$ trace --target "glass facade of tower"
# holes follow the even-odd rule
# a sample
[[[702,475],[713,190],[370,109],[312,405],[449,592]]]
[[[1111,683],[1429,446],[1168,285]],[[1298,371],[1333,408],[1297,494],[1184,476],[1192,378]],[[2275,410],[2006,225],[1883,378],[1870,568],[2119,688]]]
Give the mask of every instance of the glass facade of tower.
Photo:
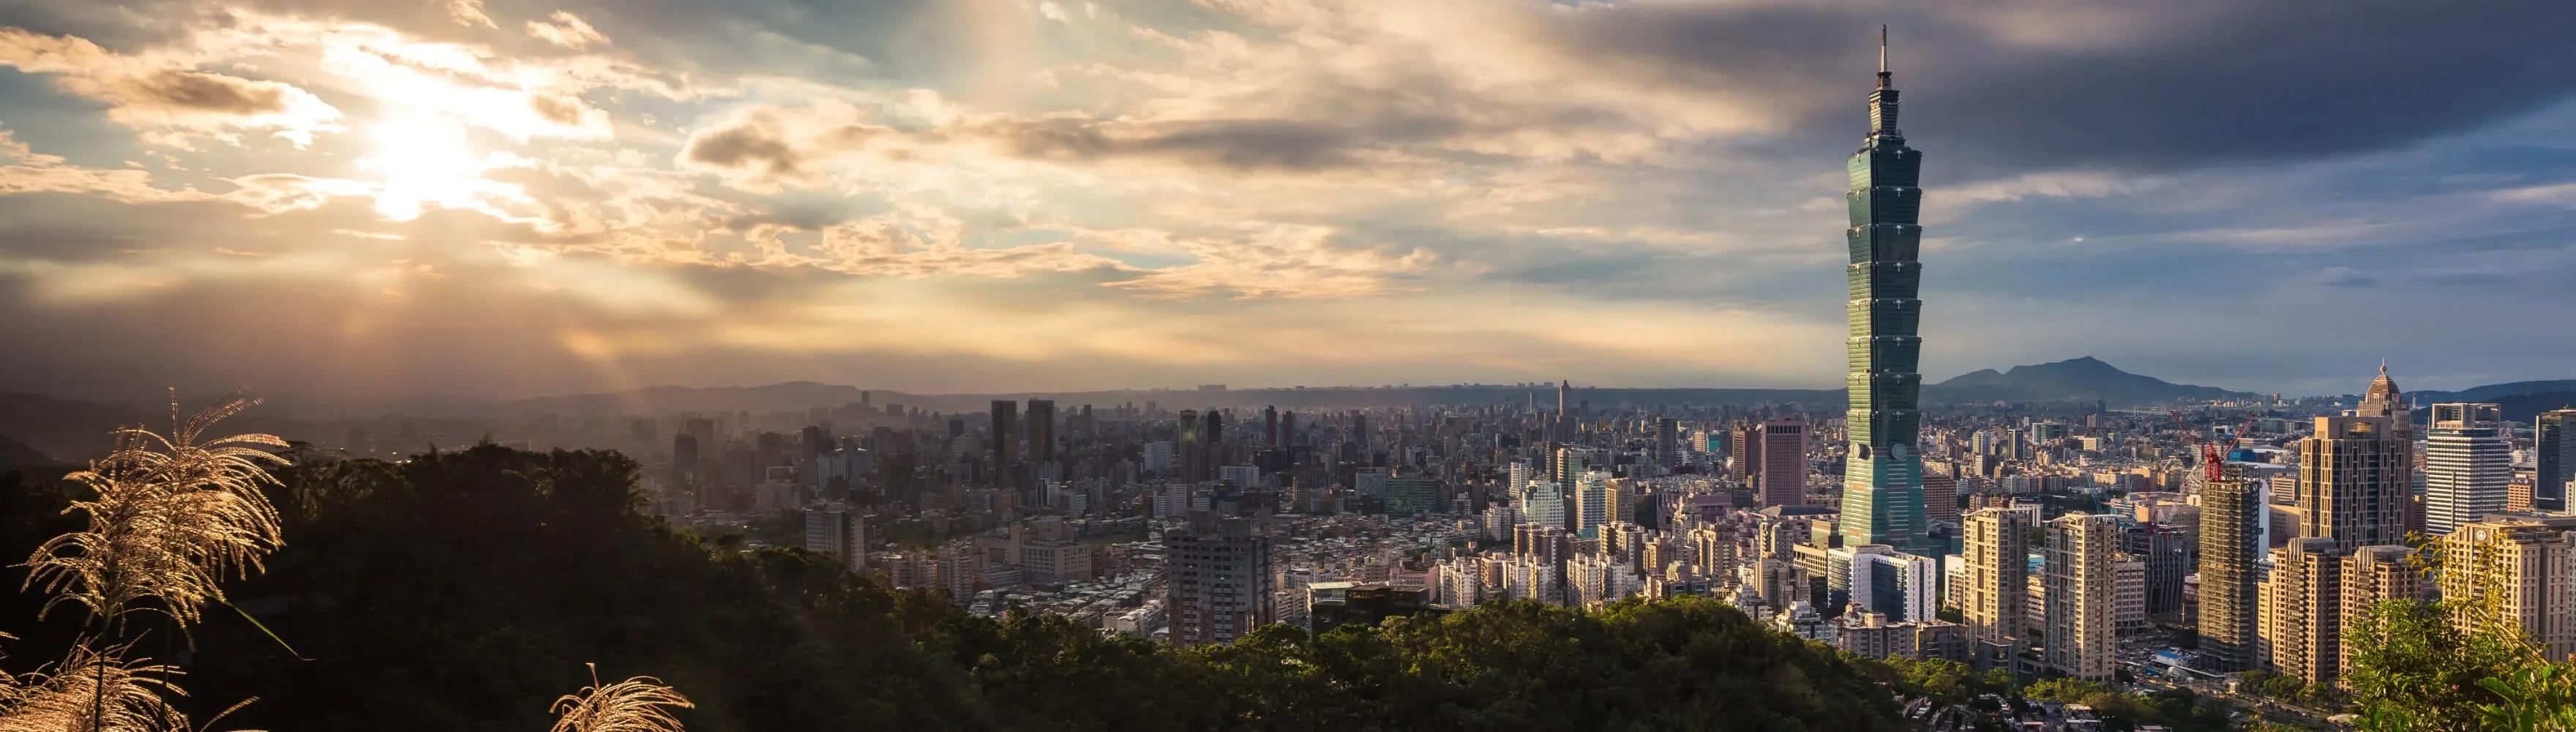
[[[1849,405],[1846,421],[1849,443],[1839,528],[1846,545],[1885,544],[1915,553],[1929,550],[1921,488],[1921,458],[1916,452],[1920,420],[1918,401],[1921,380],[1918,372],[1921,264],[1917,261],[1921,232],[1918,220],[1922,192],[1919,186],[1920,152],[1909,148],[1897,127],[1899,92],[1891,86],[1890,74],[1883,70],[1869,102],[1872,130],[1863,147],[1849,158],[1849,228],[1847,382]]]

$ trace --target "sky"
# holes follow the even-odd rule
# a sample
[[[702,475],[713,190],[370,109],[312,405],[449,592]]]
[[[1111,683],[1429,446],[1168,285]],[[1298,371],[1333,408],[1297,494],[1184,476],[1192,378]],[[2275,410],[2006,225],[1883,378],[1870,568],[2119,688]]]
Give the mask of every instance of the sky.
[[[1834,387],[1842,378],[1845,159],[1865,136],[1880,24],[1888,25],[1906,136],[1926,157],[1924,370],[1930,378],[2089,355],[2167,380],[2294,395],[2360,392],[2382,357],[2409,390],[2576,375],[2576,10],[2560,3],[1540,2],[1533,0],[817,0],[15,1],[0,3],[0,377],[4,390],[112,400],[230,389],[348,408],[677,385],[745,385],[802,379],[929,393],[1159,387],[1556,381],[1609,386]]]

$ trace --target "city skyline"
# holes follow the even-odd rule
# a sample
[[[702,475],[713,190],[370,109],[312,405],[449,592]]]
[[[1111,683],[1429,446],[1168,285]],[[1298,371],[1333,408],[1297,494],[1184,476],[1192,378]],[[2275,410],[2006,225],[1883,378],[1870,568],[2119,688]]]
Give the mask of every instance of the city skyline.
[[[817,9],[780,1],[721,15],[648,6],[460,1],[338,15],[283,2],[169,12],[50,1],[0,9],[6,169],[0,225],[20,234],[0,250],[0,337],[48,346],[0,364],[19,389],[92,398],[169,385],[310,400],[493,399],[673,384],[716,386],[810,380],[939,393],[1241,384],[1575,381],[1590,384],[1823,388],[1835,369],[1831,223],[1852,103],[1839,81],[1867,74],[1867,27],[1891,21],[1922,97],[1919,134],[1954,150],[1924,172],[1944,197],[1923,246],[1946,264],[1925,293],[1946,315],[1926,324],[1922,372],[1945,374],[2091,355],[2177,382],[2292,394],[2344,392],[2354,365],[2387,356],[2421,389],[2555,377],[2576,336],[2522,326],[2576,315],[2576,303],[2533,295],[2576,262],[2552,233],[2575,219],[2563,176],[2570,76],[2549,71],[2567,20],[2497,8],[2360,11],[2319,20],[2280,4],[2174,14],[2115,8],[1615,5],[1456,3],[1164,6],[1053,2]],[[2337,36],[2408,39],[2408,47],[2325,42]]]

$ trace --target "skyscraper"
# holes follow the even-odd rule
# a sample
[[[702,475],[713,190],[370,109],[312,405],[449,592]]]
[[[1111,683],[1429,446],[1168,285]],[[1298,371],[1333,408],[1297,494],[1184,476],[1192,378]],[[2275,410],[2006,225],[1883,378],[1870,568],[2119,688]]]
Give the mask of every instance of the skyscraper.
[[[1005,470],[1014,461],[1014,426],[1017,422],[1017,403],[1012,400],[992,400],[990,408],[990,454],[996,466]]]
[[[2095,681],[2111,681],[2113,674],[2115,591],[2113,568],[2118,529],[2117,517],[2107,514],[2070,514],[2046,523],[2044,534],[2045,643],[2047,663],[2065,675]]]
[[[2261,483],[2232,474],[2218,479],[2201,481],[2197,492],[2201,507],[2198,568],[2201,579],[2199,595],[2199,646],[2210,664],[2207,670],[2223,673],[2249,669],[2255,659],[2258,613],[2254,563],[2268,542],[2262,534],[2260,520],[2266,508]]]
[[[1921,267],[1917,258],[1922,227],[1917,224],[1922,192],[1919,186],[1920,154],[1906,145],[1898,126],[1899,96],[1886,65],[1885,31],[1882,27],[1881,70],[1869,100],[1872,129],[1862,148],[1849,158],[1848,298],[1848,409],[1846,424],[1850,442],[1839,521],[1846,545],[1886,544],[1911,552],[1928,553],[1920,483],[1921,461],[1916,451],[1920,418],[1917,406]]]
[[[2393,437],[2398,443],[2408,446],[2403,452],[2406,463],[2398,471],[2408,484],[2407,492],[2400,508],[2402,512],[2401,533],[2424,531],[2425,511],[2421,496],[2417,494],[2421,485],[2418,461],[2412,446],[2414,427],[2412,409],[2391,377],[2384,359],[2378,373],[2366,390],[2366,394],[2351,415],[2363,417],[2382,417],[2390,420]]]
[[[2535,472],[2534,501],[2535,508],[2542,511],[2562,511],[2566,509],[2570,480],[2576,480],[2576,409],[2561,409],[2544,412],[2536,416],[2534,426],[2534,440]]]
[[[2511,440],[2504,430],[2499,405],[2484,403],[2442,403],[2433,405],[2425,452],[2426,507],[2425,532],[2438,536],[2503,509],[2512,473]]]
[[[2301,509],[2299,537],[2330,539],[2335,550],[2346,551],[2362,546],[2401,543],[2411,480],[2406,469],[2413,446],[2404,442],[2388,417],[2316,417],[2314,433],[2298,442],[2299,470],[2297,501]]]
[[[1027,412],[1029,456],[1032,462],[1041,465],[1055,460],[1055,410],[1053,400],[1031,399],[1027,405]]]
[[[1757,426],[1759,448],[1755,451],[1759,456],[1753,480],[1758,502],[1763,507],[1806,504],[1806,425],[1793,417],[1766,421]],[[1847,516],[1853,508],[1847,494],[1843,509]],[[1875,542],[1845,542],[1851,546]]]

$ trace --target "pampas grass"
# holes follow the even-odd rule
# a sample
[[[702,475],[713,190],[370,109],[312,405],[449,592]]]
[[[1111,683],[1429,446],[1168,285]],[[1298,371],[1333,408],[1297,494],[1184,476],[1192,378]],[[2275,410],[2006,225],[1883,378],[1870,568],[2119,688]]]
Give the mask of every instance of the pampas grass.
[[[253,433],[207,440],[207,429],[259,402],[235,395],[183,421],[175,395],[171,405],[172,432],[166,436],[137,426],[116,430],[111,454],[66,477],[91,489],[93,497],[73,502],[66,512],[84,514],[88,528],[48,540],[23,564],[31,569],[24,586],[52,595],[42,609],[47,614],[63,603],[79,604],[101,623],[121,621],[126,613],[138,611],[164,613],[183,627],[197,623],[204,604],[225,599],[218,581],[264,569],[263,559],[281,544],[278,513],[260,488],[273,480],[267,468],[287,461],[271,450],[288,446],[277,436]]]
[[[599,683],[595,664],[586,664],[590,668],[593,684],[577,693],[560,697],[549,710],[561,715],[549,732],[682,732],[682,726],[669,710],[675,708],[693,708],[694,704],[670,687],[661,684],[659,679],[640,676],[604,686]]]
[[[168,680],[180,672],[163,664],[124,659],[128,646],[114,646],[99,652],[83,645],[74,647],[67,659],[22,675],[0,674],[0,732],[63,732],[69,730],[94,730],[100,732],[197,732],[184,713],[166,701],[165,696],[184,697],[186,693]],[[246,701],[214,716],[209,725],[241,707]]]

